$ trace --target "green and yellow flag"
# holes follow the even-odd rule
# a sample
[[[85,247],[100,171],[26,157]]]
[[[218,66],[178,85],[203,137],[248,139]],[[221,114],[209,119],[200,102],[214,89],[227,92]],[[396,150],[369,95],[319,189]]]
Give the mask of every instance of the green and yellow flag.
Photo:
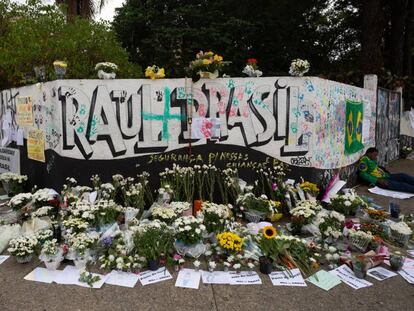
[[[346,100],[346,115],[345,138],[345,154],[352,154],[357,152],[363,149],[364,147],[362,143],[362,137],[363,115],[363,102],[358,102]]]

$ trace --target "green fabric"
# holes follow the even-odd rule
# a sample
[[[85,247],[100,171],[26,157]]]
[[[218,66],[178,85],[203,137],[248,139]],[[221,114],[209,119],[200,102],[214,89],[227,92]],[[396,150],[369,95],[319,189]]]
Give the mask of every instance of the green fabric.
[[[371,160],[368,156],[363,156],[360,160],[358,167],[358,172],[360,177],[365,181],[371,184],[376,184],[378,179],[383,179],[389,177],[389,174],[385,172],[380,168],[379,167],[376,161]]]
[[[345,154],[353,154],[363,149],[364,147],[362,143],[362,135],[363,113],[363,102],[357,102],[346,100],[346,108],[345,131]]]

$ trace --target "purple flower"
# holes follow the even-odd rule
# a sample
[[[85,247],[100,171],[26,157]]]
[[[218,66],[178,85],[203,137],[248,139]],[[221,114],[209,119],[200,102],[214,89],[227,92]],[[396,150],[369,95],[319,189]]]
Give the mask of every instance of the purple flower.
[[[274,190],[274,191],[278,189],[278,185],[275,183],[273,183],[272,186],[272,190]]]
[[[106,247],[110,247],[112,243],[113,239],[112,237],[105,237],[102,241],[103,246]]]

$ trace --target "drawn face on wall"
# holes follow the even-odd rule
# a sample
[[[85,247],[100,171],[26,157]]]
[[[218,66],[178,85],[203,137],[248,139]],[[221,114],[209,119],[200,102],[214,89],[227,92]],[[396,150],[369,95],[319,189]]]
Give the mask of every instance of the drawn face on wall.
[[[359,102],[347,101],[346,104],[346,116],[345,139],[345,154],[352,154],[359,151],[363,149],[364,147],[362,143],[362,136],[363,114],[363,104]]]

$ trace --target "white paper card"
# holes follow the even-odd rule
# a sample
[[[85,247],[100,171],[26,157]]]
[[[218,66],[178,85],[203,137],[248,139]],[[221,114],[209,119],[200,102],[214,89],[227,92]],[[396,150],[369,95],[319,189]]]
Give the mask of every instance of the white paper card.
[[[96,191],[89,193],[89,202],[93,204],[94,203],[95,203],[97,196],[97,191]]]
[[[17,145],[22,146],[24,145],[24,129],[18,129],[17,134],[16,141]]]
[[[172,277],[168,270],[164,267],[162,267],[155,271],[150,271],[150,270],[143,272],[139,274],[139,279],[141,283],[143,286],[163,281],[167,280],[172,279]]]
[[[272,272],[269,276],[271,281],[274,286],[291,286],[306,287],[307,285],[304,280],[299,269],[293,269],[289,271],[291,272],[290,273],[286,271],[282,271]]]
[[[10,256],[4,255],[0,255],[0,264],[1,264],[7,260]]]
[[[107,278],[105,282],[107,284],[120,286],[132,288],[135,286],[139,279],[139,277],[137,274],[120,271],[118,271],[112,270],[107,276]]]
[[[83,287],[98,289],[102,287],[105,282],[107,278],[107,276],[94,273],[91,274],[94,276],[99,276],[100,280],[94,283],[92,287],[90,287],[87,283],[81,282],[79,281],[80,275],[80,270],[79,270],[74,266],[66,266],[64,270],[60,271],[58,270],[53,272],[55,272],[55,273],[53,281],[59,284],[71,285],[75,285]]]
[[[56,275],[60,273],[60,271],[55,271],[40,267],[38,267],[24,277],[25,280],[40,282],[49,284],[55,281]]]
[[[346,182],[347,181],[337,180],[329,191],[327,197],[323,200],[321,200],[327,203],[330,203],[330,199],[332,195],[336,194],[345,186]]]
[[[233,271],[229,272],[230,278],[230,284],[233,285],[253,285],[262,284],[262,281],[256,271],[243,271],[239,272]]]
[[[178,274],[175,286],[178,287],[197,289],[199,288],[200,279],[201,275],[200,271],[197,271],[193,269],[181,269]]]
[[[328,272],[335,274],[338,277],[345,283],[351,287],[355,289],[358,289],[366,287],[372,286],[373,284],[363,279],[361,279],[357,278],[352,270],[346,265],[342,265],[342,266]]]
[[[368,189],[369,192],[379,195],[395,198],[400,199],[408,199],[412,197],[414,197],[414,194],[396,191],[388,190],[377,187],[372,188]]]
[[[397,275],[397,274],[384,268],[380,267],[377,267],[370,269],[367,271],[367,275],[380,281],[390,278]]]
[[[398,272],[405,280],[411,284],[414,284],[414,270],[409,268],[404,268],[406,269],[403,269]]]
[[[211,272],[207,271],[201,271],[201,275],[203,283],[206,284],[230,284],[230,276],[228,272],[220,271],[215,271]]]

